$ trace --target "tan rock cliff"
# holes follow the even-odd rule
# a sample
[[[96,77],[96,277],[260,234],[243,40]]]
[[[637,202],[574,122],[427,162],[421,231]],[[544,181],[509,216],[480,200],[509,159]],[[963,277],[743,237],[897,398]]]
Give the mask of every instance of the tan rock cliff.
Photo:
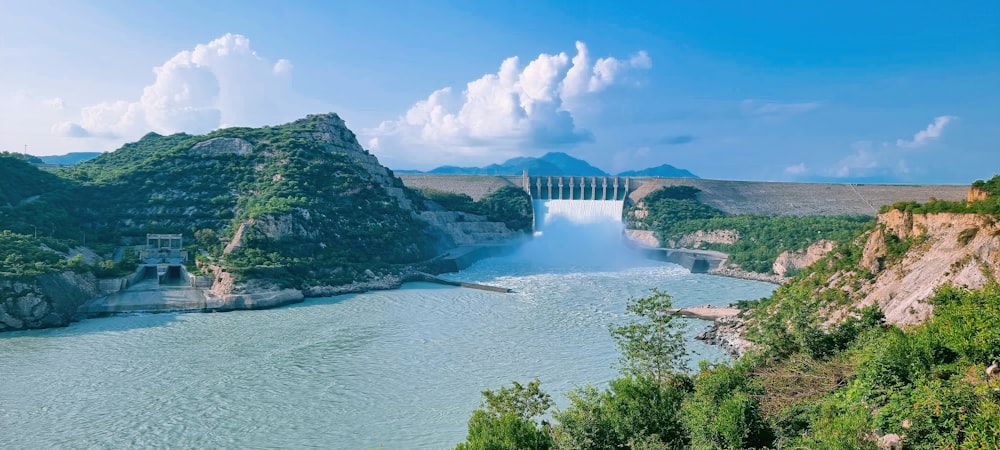
[[[994,218],[975,214],[956,214],[952,213],[918,214],[894,210],[879,216],[879,227],[869,235],[865,245],[861,266],[875,274],[875,278],[864,283],[855,295],[859,306],[878,304],[891,324],[905,325],[922,323],[929,315],[933,307],[924,301],[932,295],[935,288],[947,283],[979,289],[1000,273],[1000,228]],[[900,261],[894,264],[882,264],[887,254],[886,238],[891,234],[902,240],[914,238],[914,243]]]
[[[821,240],[814,243],[805,249],[798,251],[786,251],[780,254],[776,259],[772,267],[772,271],[776,274],[784,276],[791,271],[795,271],[800,270],[811,265],[825,256],[836,247],[836,242],[831,240]]]

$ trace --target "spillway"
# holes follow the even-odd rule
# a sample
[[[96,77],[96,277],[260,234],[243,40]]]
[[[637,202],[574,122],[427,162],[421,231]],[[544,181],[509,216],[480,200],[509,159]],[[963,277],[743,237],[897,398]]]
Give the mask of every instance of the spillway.
[[[534,200],[535,230],[541,231],[559,221],[564,221],[576,224],[614,223],[620,225],[622,221],[623,207],[624,202],[620,200]]]

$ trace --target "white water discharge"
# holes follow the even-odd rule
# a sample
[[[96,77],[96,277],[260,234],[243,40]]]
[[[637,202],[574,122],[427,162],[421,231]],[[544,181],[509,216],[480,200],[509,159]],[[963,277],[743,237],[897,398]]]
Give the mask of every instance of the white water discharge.
[[[623,210],[623,200],[534,200],[535,224],[536,231],[542,231],[546,228],[562,220],[577,224],[587,224],[611,222],[621,225]]]
[[[675,306],[718,305],[770,295],[774,285],[687,272],[677,265],[639,258],[621,244],[621,207],[597,201],[576,201],[574,205],[549,204],[542,234],[510,256],[487,259],[447,278],[513,288],[515,293],[505,294],[414,282],[398,290],[307,300],[303,304],[271,310],[111,317],[86,320],[65,328],[0,334],[0,448],[245,448],[432,449],[452,448],[465,437],[468,418],[481,400],[480,391],[538,378],[559,406],[566,407],[565,393],[590,383],[601,385],[616,376],[617,351],[608,331],[609,325],[626,321],[626,298],[647,295],[654,286],[673,295]],[[725,358],[720,349],[692,340],[708,323],[687,319],[691,367],[702,358],[717,361]],[[556,214],[563,207],[610,207],[584,217],[604,216],[608,219],[575,224],[576,213]]]

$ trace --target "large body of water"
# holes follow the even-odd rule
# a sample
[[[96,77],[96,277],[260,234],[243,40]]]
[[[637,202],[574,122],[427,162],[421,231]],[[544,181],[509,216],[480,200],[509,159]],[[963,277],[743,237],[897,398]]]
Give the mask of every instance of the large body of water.
[[[0,334],[0,448],[249,448],[434,449],[451,448],[465,437],[468,417],[481,400],[480,391],[538,377],[560,406],[565,406],[565,392],[591,383],[601,385],[616,376],[617,351],[608,331],[609,324],[627,321],[624,309],[627,297],[647,295],[654,286],[673,295],[675,306],[718,305],[770,295],[775,286],[764,283],[694,274],[672,264],[633,258],[614,241],[604,246],[554,239],[553,232],[528,244],[514,255],[484,260],[450,278],[513,288],[517,293],[505,294],[419,283],[397,290],[309,300],[302,304],[273,310],[202,314],[167,314],[90,319],[65,328]],[[725,359],[718,349],[690,340],[691,362]],[[707,328],[706,322],[688,320],[690,337]]]

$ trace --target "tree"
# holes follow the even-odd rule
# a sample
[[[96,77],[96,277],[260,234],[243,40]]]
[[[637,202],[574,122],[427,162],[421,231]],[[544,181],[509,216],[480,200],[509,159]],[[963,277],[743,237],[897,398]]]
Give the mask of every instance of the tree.
[[[672,375],[685,369],[687,364],[683,338],[683,325],[675,321],[675,316],[667,311],[671,305],[671,295],[653,288],[651,296],[643,298],[630,298],[626,307],[627,311],[637,316],[639,320],[623,325],[611,325],[610,331],[622,354],[620,359],[621,369],[624,374],[650,378],[661,382],[670,379]]]
[[[728,449],[763,448],[771,445],[773,438],[772,432],[762,417],[760,404],[757,399],[763,392],[751,382],[752,376],[750,367],[738,361],[733,367],[722,365],[711,368],[703,361],[701,374],[695,382],[695,392],[685,400],[681,416],[690,433],[691,447],[698,449]]]
[[[679,417],[682,401],[691,389],[691,379],[679,374],[666,383],[645,377],[623,377],[611,381],[608,389],[600,392],[592,386],[569,393],[570,407],[553,415],[559,422],[555,435],[557,449],[580,450],[615,448],[685,448],[688,444],[687,434]]]
[[[219,238],[216,232],[209,228],[204,228],[196,231],[194,234],[195,239],[200,246],[210,252],[215,253],[220,243]]]
[[[540,389],[540,381],[536,379],[525,386],[515,381],[510,388],[504,387],[497,391],[483,391],[484,400],[479,409],[475,410],[469,421],[466,442],[457,445],[456,450],[545,450],[551,448],[552,440],[548,430],[536,423],[535,418],[544,414],[552,405],[551,397]]]

